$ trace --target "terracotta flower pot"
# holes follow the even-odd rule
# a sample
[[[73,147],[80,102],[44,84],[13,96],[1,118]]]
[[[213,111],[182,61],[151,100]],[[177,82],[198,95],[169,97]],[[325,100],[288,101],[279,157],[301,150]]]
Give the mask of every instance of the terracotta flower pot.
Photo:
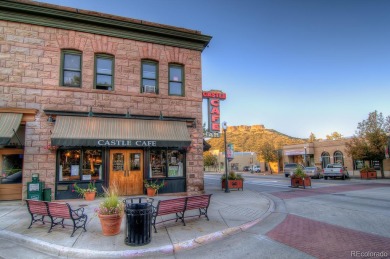
[[[102,229],[103,235],[108,236],[116,235],[120,233],[120,229],[122,221],[123,214],[118,214],[106,215],[98,214],[98,218],[99,217]]]
[[[96,192],[85,192],[84,195],[85,200],[91,201],[95,199]]]
[[[147,195],[150,196],[155,196],[157,191],[156,189],[152,188],[147,188]]]

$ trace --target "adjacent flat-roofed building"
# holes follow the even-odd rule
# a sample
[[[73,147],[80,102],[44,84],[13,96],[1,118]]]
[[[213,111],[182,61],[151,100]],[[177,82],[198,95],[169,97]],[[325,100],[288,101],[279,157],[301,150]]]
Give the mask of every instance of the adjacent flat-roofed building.
[[[355,160],[350,156],[348,154],[346,148],[346,144],[351,138],[343,138],[336,140],[324,140],[301,144],[289,145],[283,146],[283,163],[298,163],[307,166],[317,166],[323,169],[329,164],[334,163],[339,163],[345,166],[351,176],[360,177],[360,170],[365,164],[374,168],[379,171],[380,170],[379,161],[367,161]],[[384,174],[386,178],[390,177],[390,160],[387,156],[383,161],[383,166]],[[384,147],[384,149],[388,150],[388,147]]]
[[[74,183],[84,187],[91,181],[95,181],[99,191],[105,186],[118,185],[121,195],[134,195],[145,194],[143,180],[164,180],[165,184],[159,193],[202,193],[204,189],[203,178],[202,91],[201,53],[212,38],[197,31],[89,11],[29,1],[0,1],[0,8],[0,167],[1,173],[0,199],[23,199],[27,197],[27,183],[31,181],[33,174],[39,174],[39,180],[45,182],[45,188],[51,188],[53,199],[77,198],[77,194],[72,192]]]

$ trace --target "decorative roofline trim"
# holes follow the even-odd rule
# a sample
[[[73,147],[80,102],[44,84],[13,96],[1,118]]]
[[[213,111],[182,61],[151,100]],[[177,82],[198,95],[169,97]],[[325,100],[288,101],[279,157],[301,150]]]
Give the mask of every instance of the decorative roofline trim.
[[[209,43],[212,37],[207,35],[202,35],[199,31],[185,29],[171,26],[160,25],[127,18],[71,8],[54,5],[30,2],[22,1],[6,0],[8,1],[0,1],[0,16],[2,20],[24,23],[69,30],[72,30],[109,36],[153,43],[195,50],[202,51]]]

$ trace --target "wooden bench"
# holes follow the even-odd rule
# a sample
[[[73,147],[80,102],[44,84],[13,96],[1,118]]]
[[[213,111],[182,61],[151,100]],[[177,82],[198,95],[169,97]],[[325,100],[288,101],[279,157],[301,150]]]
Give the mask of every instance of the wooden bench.
[[[73,230],[71,236],[72,237],[77,229],[82,228],[86,231],[85,225],[87,221],[87,216],[84,212],[84,208],[73,210],[68,203],[48,202],[44,201],[30,200],[26,199],[27,206],[32,218],[29,228],[31,228],[32,224],[38,221],[42,221],[44,225],[44,217],[49,215],[51,225],[48,232],[50,233],[55,225],[62,225],[63,229],[65,227],[64,220],[67,219],[73,220],[72,221]]]
[[[31,222],[29,227],[27,228],[30,229],[33,223],[40,221],[43,223],[41,224],[45,224],[44,217],[47,216],[49,217],[48,209],[47,208],[46,203],[38,200],[26,200],[28,210],[31,216]]]
[[[156,225],[164,222],[173,220],[177,221],[176,222],[180,219],[184,226],[186,225],[184,219],[184,218],[189,217],[193,217],[197,216],[201,217],[203,215],[209,220],[207,213],[208,208],[210,203],[211,194],[201,195],[178,198],[166,200],[162,200],[158,201],[157,207],[154,207],[152,218],[152,224],[157,234]],[[164,220],[157,223],[156,224],[156,220],[158,216],[168,215],[171,214],[175,214],[176,216],[175,218]],[[185,216],[185,212],[194,209],[199,209],[199,215]]]

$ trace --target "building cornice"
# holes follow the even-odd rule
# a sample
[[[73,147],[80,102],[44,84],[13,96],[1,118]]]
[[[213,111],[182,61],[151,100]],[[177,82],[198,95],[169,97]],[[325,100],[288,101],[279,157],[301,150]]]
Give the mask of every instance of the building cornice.
[[[5,1],[0,1],[0,19],[10,21],[37,25],[62,29],[71,30],[134,40],[165,45],[201,51],[207,46],[212,37],[202,34],[198,31],[164,25],[132,19],[89,11],[36,2],[15,0],[7,0]]]

